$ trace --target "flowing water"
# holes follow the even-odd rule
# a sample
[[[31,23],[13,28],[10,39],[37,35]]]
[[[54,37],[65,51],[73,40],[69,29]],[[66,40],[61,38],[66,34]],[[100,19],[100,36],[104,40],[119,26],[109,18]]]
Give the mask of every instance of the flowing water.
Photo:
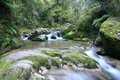
[[[93,59],[101,66],[103,70],[107,73],[115,80],[120,80],[120,71],[110,65],[105,61],[103,57],[96,54],[96,48],[94,47],[93,47],[89,50],[84,52]]]
[[[64,39],[61,34],[60,31],[55,31],[53,32],[49,33],[51,34],[44,35],[46,36],[48,40],[43,42],[36,42],[28,40],[24,40],[25,45],[22,47],[20,48],[23,49],[28,49],[41,48],[67,48],[77,46],[79,47],[85,44],[88,46],[90,44],[88,42],[84,42],[74,41]]]
[[[49,41],[52,40],[65,40],[62,36],[60,32],[61,31],[56,31],[52,32],[49,34],[45,36],[47,37]]]
[[[66,48],[64,49],[75,46],[80,47],[86,45],[86,46],[90,46],[90,43],[84,42],[71,41],[67,41],[63,38],[62,37],[61,33],[58,31],[56,31],[51,33],[47,35],[46,35],[48,39],[48,40],[49,41],[41,42],[25,41],[25,46],[24,46],[20,49],[28,49],[43,48],[58,48],[56,49],[62,48]],[[89,50],[84,52],[88,55],[88,56],[95,60],[101,67],[105,73],[106,73],[114,79],[112,80],[120,80],[120,71],[113,67],[105,61],[103,57],[99,55],[96,54],[96,52],[97,52],[95,47],[93,47]],[[64,76],[63,79],[61,75],[57,80],[100,80],[96,78],[94,78],[96,77],[92,75],[91,72],[86,73],[85,71],[73,72],[75,71],[70,72],[72,71],[67,71]],[[84,48],[83,49],[84,51]]]

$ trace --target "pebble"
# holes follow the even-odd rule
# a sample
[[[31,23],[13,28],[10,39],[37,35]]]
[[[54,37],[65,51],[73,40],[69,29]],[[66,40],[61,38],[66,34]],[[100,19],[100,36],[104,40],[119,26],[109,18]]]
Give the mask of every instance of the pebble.
[[[39,71],[40,74],[45,75],[48,73],[48,69],[47,71],[46,67],[42,66]]]
[[[63,65],[63,69],[66,70],[68,70],[68,66],[67,65]]]
[[[72,65],[72,68],[76,70],[77,69],[79,68],[75,65]]]

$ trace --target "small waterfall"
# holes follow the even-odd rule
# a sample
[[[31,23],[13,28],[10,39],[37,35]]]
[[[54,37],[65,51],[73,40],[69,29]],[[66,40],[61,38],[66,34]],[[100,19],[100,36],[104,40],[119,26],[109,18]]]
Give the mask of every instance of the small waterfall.
[[[97,52],[95,47],[93,47],[89,50],[84,52],[93,59],[101,66],[103,70],[107,73],[115,80],[120,80],[120,71],[110,65],[104,60],[102,56],[97,55],[96,52]]]
[[[47,40],[66,40],[64,39],[63,38],[60,32],[61,31],[55,31],[53,32],[52,32],[49,34],[45,36],[49,39]]]

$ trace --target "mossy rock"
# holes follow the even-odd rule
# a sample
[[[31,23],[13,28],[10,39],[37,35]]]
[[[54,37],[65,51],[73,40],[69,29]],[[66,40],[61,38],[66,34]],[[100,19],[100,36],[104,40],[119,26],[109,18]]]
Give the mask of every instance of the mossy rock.
[[[28,59],[32,61],[33,63],[33,68],[36,70],[40,70],[38,69],[42,66],[44,66],[48,69],[52,68],[51,67],[50,63],[49,62],[49,58],[37,56],[30,56],[25,58]]]
[[[75,37],[76,32],[75,31],[71,31],[67,33],[67,35],[66,33],[64,37],[67,39],[73,40]]]
[[[64,62],[62,63],[65,63],[65,61],[70,62],[76,65],[80,64],[78,63],[83,63],[83,66],[87,68],[96,68],[97,67],[95,61],[91,60],[93,59],[87,58],[79,54],[78,55],[76,54],[72,54],[74,55],[69,55],[63,58]]]
[[[63,53],[64,52],[62,52],[58,50],[46,50],[42,51],[42,53],[52,57],[57,57],[61,58]]]
[[[13,62],[7,62],[0,60],[0,75],[5,73],[10,67],[12,63]]]
[[[51,59],[51,65],[53,66],[57,66],[59,69],[60,65],[61,67],[62,61],[60,58],[56,57],[55,57]]]
[[[84,67],[89,68],[96,68],[97,66],[95,61],[87,57],[87,56],[83,51],[79,50],[74,50],[64,55],[63,56],[63,64],[66,64],[66,62],[70,62],[76,65],[80,64],[78,63],[83,63]]]
[[[10,69],[6,72],[4,74],[0,75],[0,80],[28,80],[29,79],[31,75],[31,71],[29,70],[18,68],[13,68],[15,69]]]
[[[100,33],[102,41],[102,43],[107,54],[109,55],[120,59],[120,18],[115,17],[111,17],[109,18],[104,22],[102,24],[100,29]]]
[[[88,68],[96,68],[97,67],[95,61],[94,61],[91,59],[84,56],[87,56],[83,51],[79,50],[75,50],[63,51],[63,52],[59,50],[44,50],[46,51],[42,51],[42,53],[50,56],[51,58],[52,56],[51,61],[51,65],[54,66],[60,67],[61,64],[63,64],[63,65],[68,63],[69,62],[70,62],[76,65],[80,63],[86,64],[85,65],[85,67]]]

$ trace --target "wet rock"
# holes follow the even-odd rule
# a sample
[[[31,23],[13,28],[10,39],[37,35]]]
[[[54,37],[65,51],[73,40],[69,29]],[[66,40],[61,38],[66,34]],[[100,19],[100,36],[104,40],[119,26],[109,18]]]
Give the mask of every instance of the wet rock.
[[[97,47],[102,46],[102,43],[100,35],[95,39],[95,42],[94,40],[93,45],[95,45]]]
[[[13,67],[17,67],[21,68],[26,69],[32,68],[33,62],[29,60],[21,60],[13,64]]]
[[[78,68],[76,65],[72,65],[73,70],[77,70]]]
[[[73,63],[71,62],[67,62],[68,67],[69,66],[73,66]]]
[[[11,68],[11,69],[7,71],[5,76],[2,80],[14,80],[12,79],[17,80],[17,79],[20,80],[28,80],[30,78],[31,74],[31,69],[27,69],[19,68]],[[6,79],[4,79],[4,78],[5,78]]]
[[[12,60],[16,60],[24,58],[30,56],[36,56],[49,57],[47,55],[39,53],[35,51],[31,50],[22,50],[24,51],[19,51],[13,52],[13,53],[9,55],[4,57],[3,60],[7,61]]]
[[[120,18],[115,17],[111,17],[109,18],[104,22],[102,24],[100,30],[100,34],[102,41],[103,46],[105,51],[107,55],[109,55],[113,57],[119,58],[120,60],[120,36],[119,35],[120,31],[119,33],[120,29]]]
[[[41,66],[39,72],[41,75],[46,75],[48,71],[46,68],[47,67]]]
[[[80,47],[81,51],[82,50],[86,49],[84,47]]]
[[[97,51],[97,54],[100,55],[105,55],[105,51],[104,51],[103,47],[96,47]]]
[[[85,66],[81,63],[79,63],[78,62],[77,67],[81,68]]]
[[[62,64],[62,59],[61,59],[58,57],[53,57],[51,61],[51,65],[54,66],[58,66],[56,67],[60,68]]]
[[[67,65],[64,65],[62,66],[63,70],[68,70],[69,69]]]
[[[84,41],[88,41],[88,38],[83,38],[82,40]]]
[[[28,36],[28,40],[32,40],[38,36],[39,35],[40,35],[36,30],[35,32],[31,33],[29,37]]]
[[[30,40],[35,41],[42,41],[40,42],[45,41],[47,40],[47,38],[45,34],[44,34],[40,35],[38,35],[38,36]]]
[[[50,32],[48,29],[44,28],[37,28],[39,29],[35,29],[32,31],[31,32],[29,35],[28,40],[38,41],[42,41],[41,40],[43,41],[46,40],[46,36],[43,35]]]
[[[57,32],[57,36],[60,37],[61,37],[61,33],[59,32]]]
[[[51,39],[58,39],[53,35],[52,34]]]

